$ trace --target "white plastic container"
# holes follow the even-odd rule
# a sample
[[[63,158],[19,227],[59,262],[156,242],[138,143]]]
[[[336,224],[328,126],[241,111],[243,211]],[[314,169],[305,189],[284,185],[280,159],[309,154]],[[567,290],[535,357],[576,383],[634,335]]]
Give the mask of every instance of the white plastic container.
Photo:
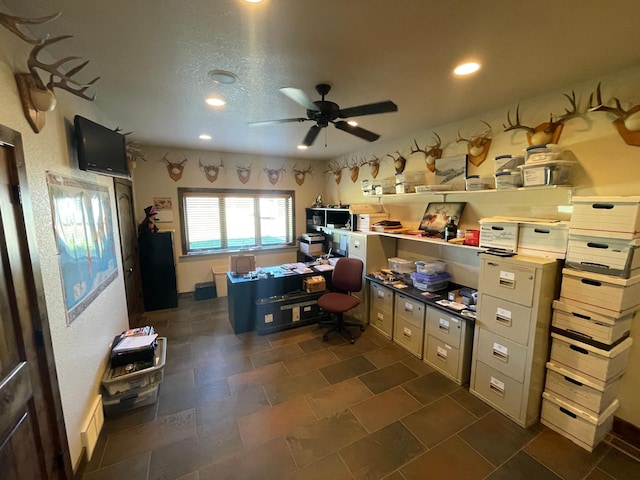
[[[484,176],[476,175],[471,175],[466,178],[466,190],[471,191],[484,190],[493,188],[493,178]]]
[[[440,260],[431,260],[427,261],[419,261],[415,262],[417,272],[421,274],[432,275],[443,272],[445,271],[446,263]]]
[[[501,155],[495,157],[494,166],[494,173],[499,173],[503,171],[507,171],[516,170],[519,166],[524,164],[524,156],[520,155]]]
[[[400,273],[410,273],[415,271],[415,262],[396,257],[391,257],[393,258],[388,258],[389,269],[395,272]]]
[[[495,179],[496,189],[499,190],[514,189],[522,186],[522,172],[519,170],[505,170],[499,172],[495,174]]]
[[[553,161],[557,160],[561,160],[565,150],[556,144],[544,144],[542,145],[536,145],[530,146],[525,149],[525,163],[530,164]]]
[[[557,161],[542,162],[538,163],[521,165],[520,168],[522,172],[523,182],[523,186],[527,187],[532,186],[557,185],[572,185],[572,173],[576,162],[569,160],[555,160]]]

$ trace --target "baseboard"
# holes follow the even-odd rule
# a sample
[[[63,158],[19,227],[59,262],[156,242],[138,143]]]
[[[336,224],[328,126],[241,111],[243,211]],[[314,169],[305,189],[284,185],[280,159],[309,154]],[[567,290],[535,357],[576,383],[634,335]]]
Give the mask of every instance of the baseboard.
[[[82,480],[87,466],[88,465],[86,451],[86,449],[83,445],[80,457],[74,469],[73,480]]]
[[[614,417],[613,426],[609,442],[616,447],[627,452],[627,453],[636,458],[640,459],[640,427],[634,425],[618,417]]]

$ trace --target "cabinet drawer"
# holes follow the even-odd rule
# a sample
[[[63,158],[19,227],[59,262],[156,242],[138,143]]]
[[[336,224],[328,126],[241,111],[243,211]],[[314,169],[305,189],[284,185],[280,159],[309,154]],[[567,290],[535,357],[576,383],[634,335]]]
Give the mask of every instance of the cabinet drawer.
[[[536,273],[536,268],[529,265],[525,265],[498,258],[483,258],[481,265],[480,279],[481,289],[481,293],[486,293],[499,298],[507,298],[511,301],[528,307],[532,306],[532,302],[535,285]]]
[[[479,309],[477,323],[480,326],[500,335],[523,345],[527,345],[529,337],[531,317],[531,308],[485,294],[481,294],[479,301]]]
[[[523,393],[523,384],[515,380],[501,372],[493,369],[481,362],[476,362],[476,366],[472,382],[471,389],[485,400],[504,413],[518,419],[520,418]]]
[[[393,302],[394,296],[393,291],[387,288],[375,283],[370,283],[370,301],[371,307],[379,310],[383,310],[392,313],[393,311]]]
[[[427,334],[426,349],[425,356],[427,363],[459,381],[460,383],[460,350],[449,344],[437,338]]]
[[[425,311],[426,307],[424,303],[415,300],[403,295],[396,293],[395,304],[395,318],[404,320],[409,324],[423,331],[424,327]]]
[[[394,333],[393,338],[395,342],[404,347],[409,351],[420,358],[422,358],[423,351],[423,343],[424,331],[423,327],[417,327],[411,322],[404,318],[400,318],[396,317],[394,320]]]
[[[370,307],[369,321],[370,325],[374,327],[381,332],[385,336],[390,339],[392,338],[393,330],[393,313],[383,310],[378,309],[374,307]]]
[[[464,325],[463,320],[436,308],[428,307],[426,316],[427,330],[428,334],[456,348],[460,347],[461,332]]]
[[[349,243],[348,248],[349,256],[356,256],[360,258],[366,258],[366,237],[363,235],[359,235],[352,233],[349,236]]]
[[[478,360],[520,382],[524,382],[527,352],[526,348],[514,342],[483,329],[477,329],[476,331],[479,335],[476,355]]]

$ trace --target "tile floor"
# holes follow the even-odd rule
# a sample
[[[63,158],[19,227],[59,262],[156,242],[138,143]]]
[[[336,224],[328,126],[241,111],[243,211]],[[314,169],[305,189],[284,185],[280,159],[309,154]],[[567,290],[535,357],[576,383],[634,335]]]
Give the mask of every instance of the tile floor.
[[[313,479],[492,479],[564,479],[571,480],[640,479],[640,462],[604,442],[590,454],[541,424],[527,430],[521,428],[404,350],[368,328],[353,346],[334,333],[325,343],[314,325],[263,336],[252,333],[234,336],[227,317],[226,298],[198,301],[185,297],[180,299],[180,308],[145,314],[140,324],[151,324],[168,340],[167,361],[157,403],[107,418],[94,454],[84,472],[83,480],[112,479],[142,480],[171,479],[194,480],[224,479],[254,480]]]

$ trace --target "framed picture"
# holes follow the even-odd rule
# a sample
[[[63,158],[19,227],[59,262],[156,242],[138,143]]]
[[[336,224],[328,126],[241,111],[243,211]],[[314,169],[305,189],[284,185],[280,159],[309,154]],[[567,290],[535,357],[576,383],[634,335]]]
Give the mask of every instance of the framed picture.
[[[458,224],[465,206],[467,202],[432,202],[428,204],[418,229],[431,234],[435,233],[439,233],[443,231],[447,223],[448,223],[452,217],[457,225]]]
[[[467,164],[468,156],[465,154],[456,156],[441,158],[435,160],[435,185],[451,185],[453,190],[465,190],[465,181],[467,173]]]

